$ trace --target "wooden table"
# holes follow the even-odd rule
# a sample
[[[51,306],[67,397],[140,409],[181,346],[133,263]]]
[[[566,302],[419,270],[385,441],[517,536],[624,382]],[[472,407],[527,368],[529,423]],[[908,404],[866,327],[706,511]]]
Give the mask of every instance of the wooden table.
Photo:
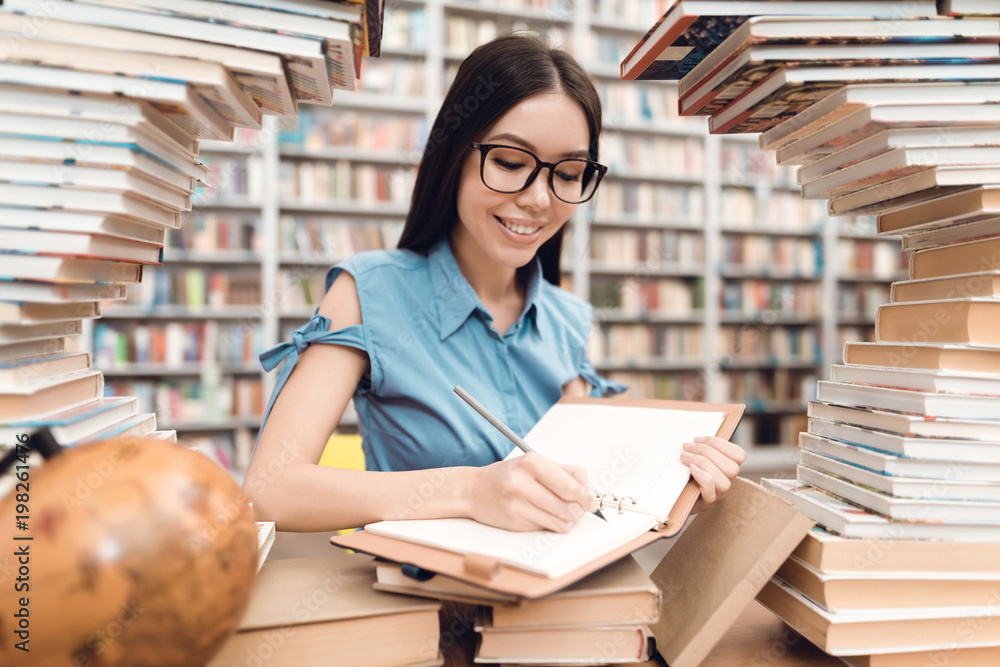
[[[823,652],[786,625],[783,621],[757,602],[753,600],[746,608],[704,661],[700,667],[752,667],[758,665],[770,667],[846,667],[844,662]],[[470,667],[473,663],[476,636],[468,620],[470,612],[468,607],[456,607],[447,611],[442,623],[442,636],[446,667]],[[658,655],[656,660],[633,665],[629,667],[664,667],[665,663]]]

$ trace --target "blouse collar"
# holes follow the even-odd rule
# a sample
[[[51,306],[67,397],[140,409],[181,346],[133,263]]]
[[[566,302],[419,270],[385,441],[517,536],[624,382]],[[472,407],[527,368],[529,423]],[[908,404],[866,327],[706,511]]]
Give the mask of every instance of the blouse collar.
[[[440,338],[442,342],[460,328],[472,313],[478,310],[488,319],[492,317],[462,273],[453,255],[447,238],[443,238],[432,247],[428,254],[428,262],[438,316],[440,331]],[[541,296],[542,282],[541,262],[537,256],[531,261],[524,308],[518,319],[518,324],[527,319],[531,321],[535,329],[539,333],[537,321],[537,304]]]

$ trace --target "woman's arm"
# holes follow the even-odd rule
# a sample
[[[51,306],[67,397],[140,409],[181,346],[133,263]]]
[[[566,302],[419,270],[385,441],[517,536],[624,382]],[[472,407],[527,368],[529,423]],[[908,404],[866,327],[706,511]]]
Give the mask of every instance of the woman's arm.
[[[279,530],[316,532],[356,527],[381,520],[464,517],[515,530],[567,530],[589,507],[590,499],[584,469],[556,464],[542,457],[527,455],[481,468],[457,467],[405,472],[356,471],[317,465],[327,441],[340,420],[354,390],[368,368],[368,354],[348,346],[321,344],[306,348],[274,403],[244,483],[259,518],[275,521]],[[331,331],[361,323],[361,310],[353,277],[342,271],[323,300],[318,312],[331,319]]]

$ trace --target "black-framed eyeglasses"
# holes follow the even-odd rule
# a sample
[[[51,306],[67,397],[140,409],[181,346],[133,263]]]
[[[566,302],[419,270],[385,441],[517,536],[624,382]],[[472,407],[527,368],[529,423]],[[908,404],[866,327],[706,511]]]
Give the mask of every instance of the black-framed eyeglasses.
[[[549,168],[548,183],[554,195],[563,202],[577,204],[588,201],[594,194],[601,180],[607,171],[607,167],[591,160],[579,158],[568,158],[552,163],[542,161],[530,151],[521,148],[497,144],[483,144],[473,141],[471,146],[481,152],[480,174],[484,185],[494,191],[506,194],[521,192],[529,187],[543,168]]]

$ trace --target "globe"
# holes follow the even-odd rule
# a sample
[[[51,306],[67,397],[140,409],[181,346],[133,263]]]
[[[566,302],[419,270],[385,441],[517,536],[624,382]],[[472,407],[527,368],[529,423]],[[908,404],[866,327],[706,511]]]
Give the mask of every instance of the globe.
[[[219,648],[242,616],[252,591],[256,569],[256,530],[250,507],[231,475],[208,458],[181,445],[155,440],[123,438],[69,448],[21,476],[23,483],[0,502],[0,665],[70,667],[191,667],[204,664]]]

